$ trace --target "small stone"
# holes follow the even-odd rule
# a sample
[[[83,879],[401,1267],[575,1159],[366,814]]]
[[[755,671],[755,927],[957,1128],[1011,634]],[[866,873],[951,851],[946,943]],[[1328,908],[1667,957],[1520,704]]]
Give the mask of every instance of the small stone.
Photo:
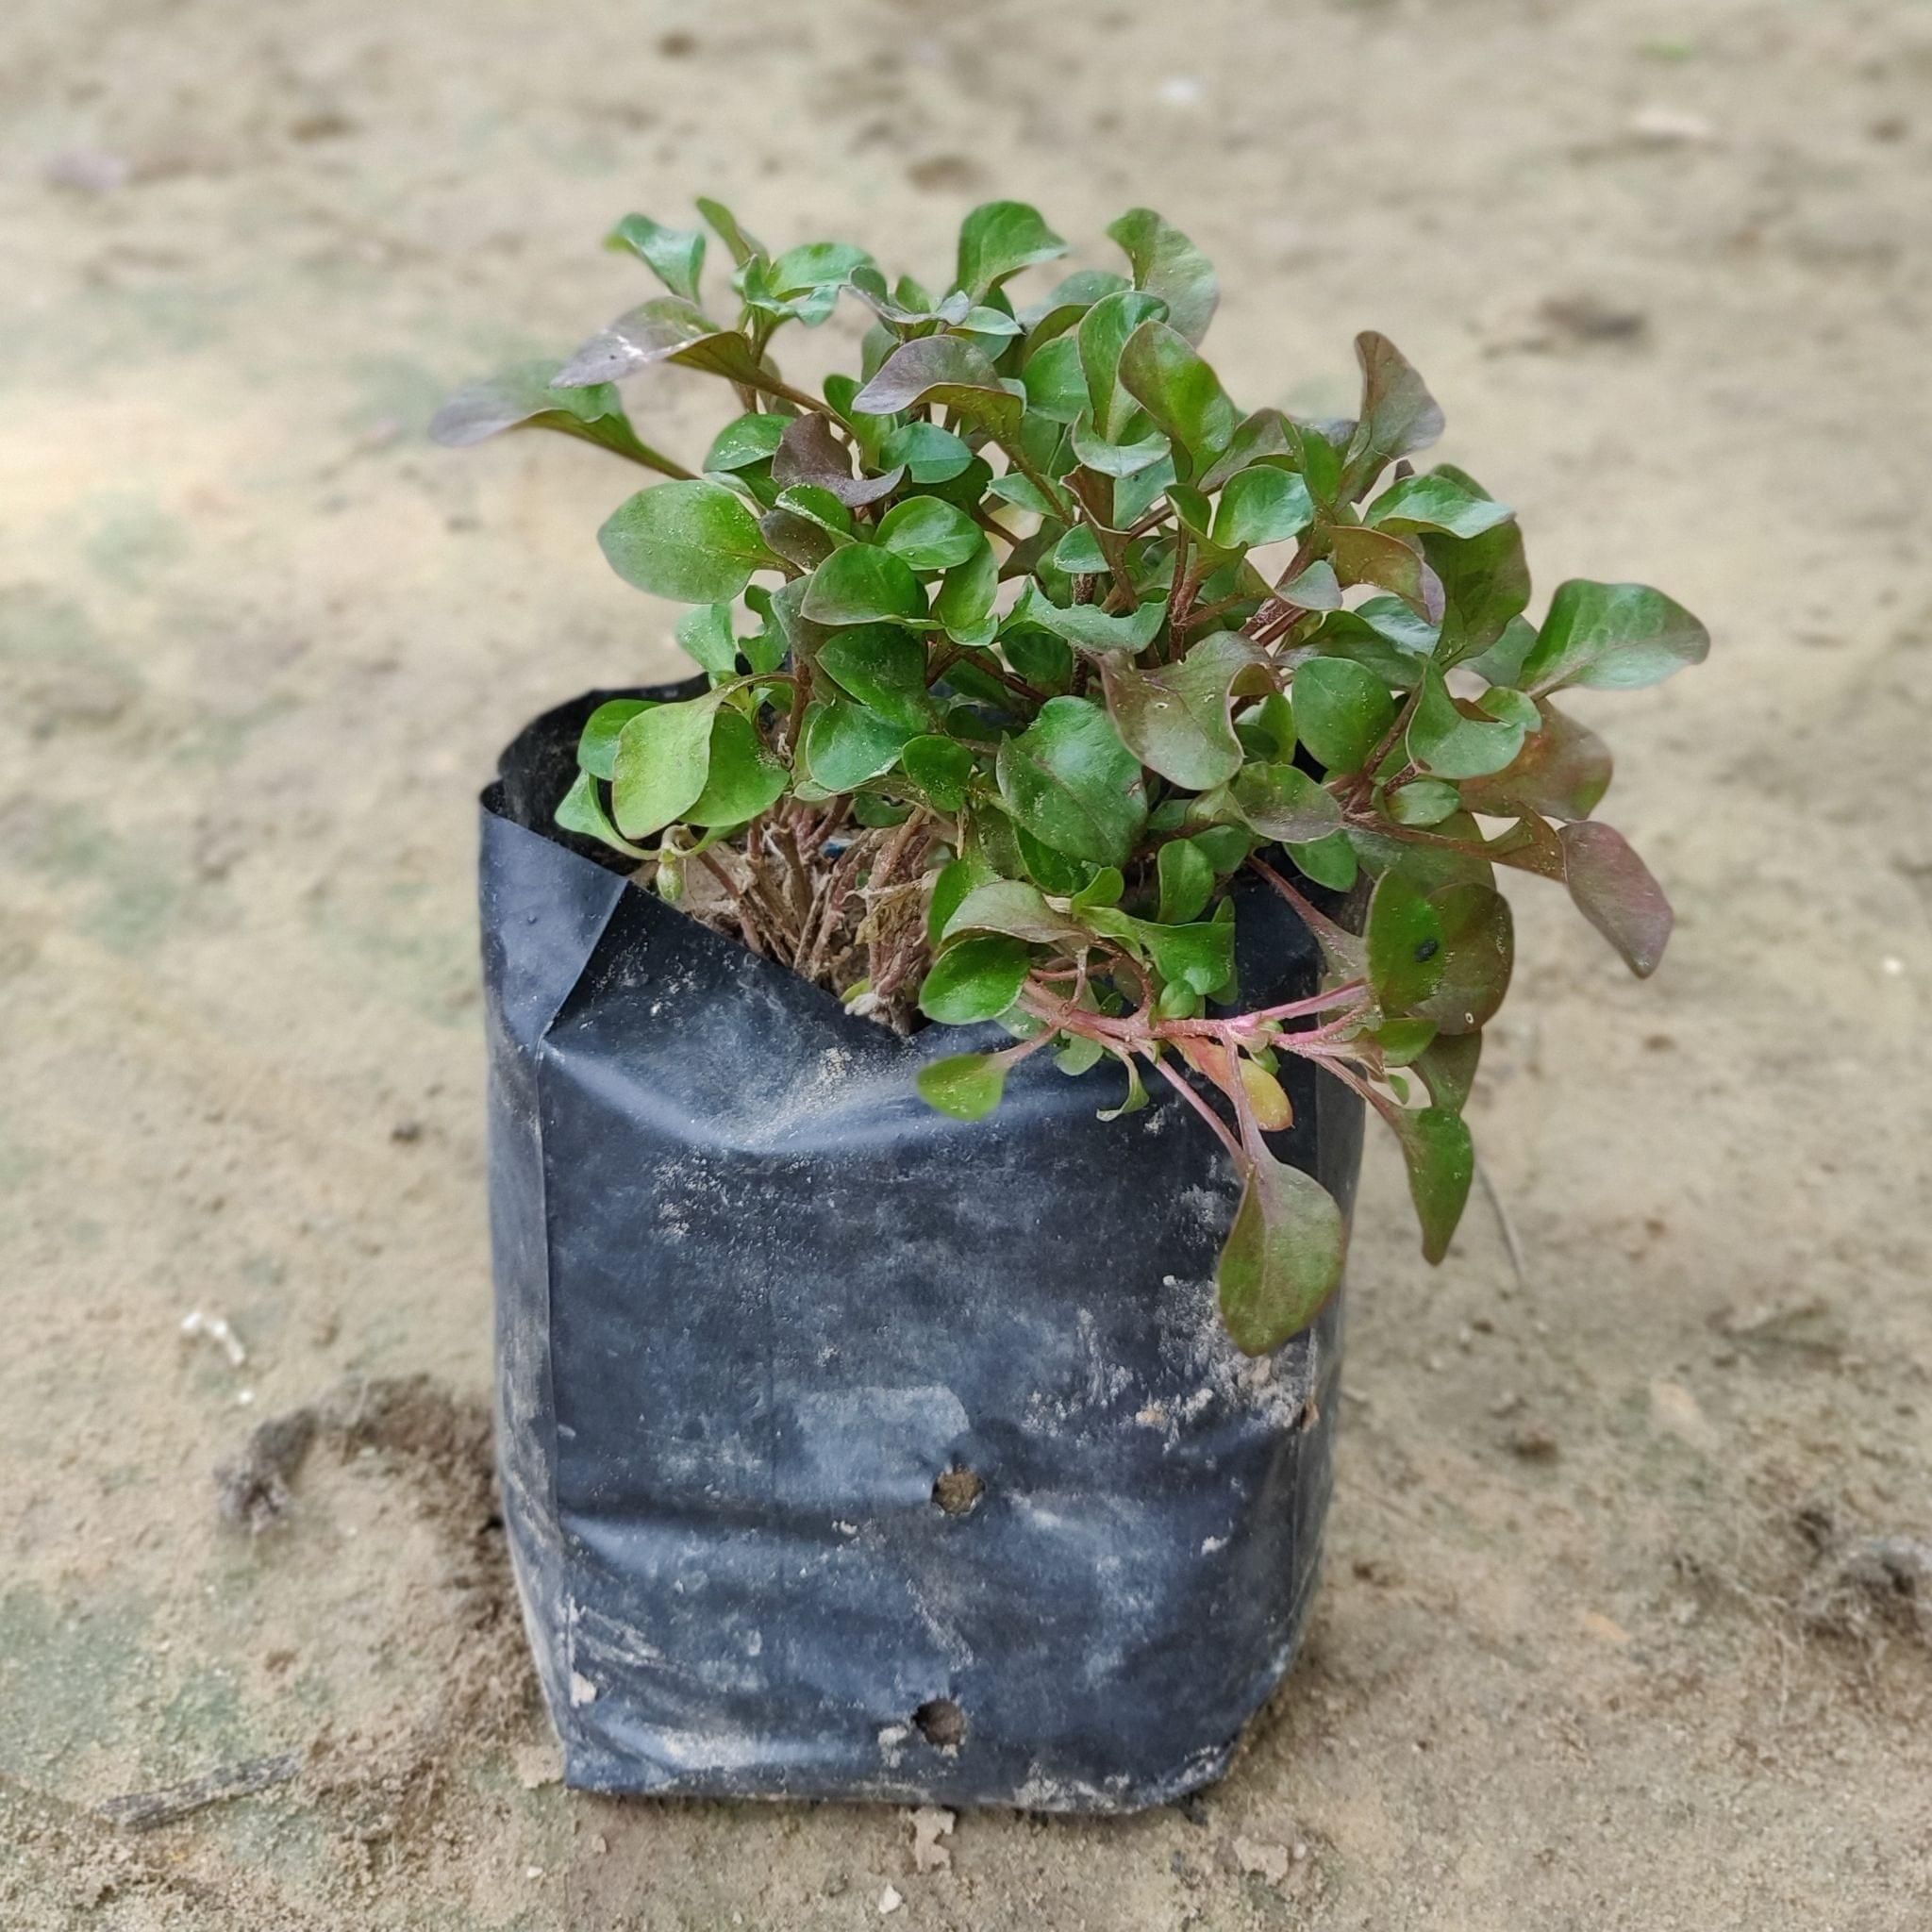
[[[1509,1450],[1520,1458],[1532,1461],[1553,1461],[1559,1456],[1559,1443],[1555,1435],[1544,1426],[1535,1424],[1526,1424],[1510,1432],[1507,1440]]]
[[[1291,1859],[1289,1849],[1277,1843],[1259,1841],[1237,1836],[1232,1848],[1242,1872],[1258,1875],[1277,1885],[1286,1878]]]
[[[886,1916],[899,1909],[905,1901],[896,1888],[889,1883],[885,1888],[879,1899],[877,1908],[879,1915]]]
[[[1640,108],[1632,115],[1628,124],[1629,132],[1646,144],[1660,146],[1710,145],[1719,141],[1719,129],[1709,118],[1694,112],[1654,104]]]
[[[49,186],[82,193],[105,195],[125,188],[132,177],[132,166],[125,157],[101,150],[81,148],[59,152],[48,158],[42,168],[42,177]]]
[[[912,1856],[915,1871],[928,1873],[950,1868],[952,1861],[951,1849],[937,1841],[941,1838],[953,1834],[958,1814],[944,1807],[927,1806],[919,1807],[910,1813],[913,1835]]]
[[[1718,1447],[1719,1433],[1705,1414],[1690,1391],[1679,1382],[1659,1378],[1650,1385],[1651,1414],[1654,1425],[1694,1449],[1707,1453]]]

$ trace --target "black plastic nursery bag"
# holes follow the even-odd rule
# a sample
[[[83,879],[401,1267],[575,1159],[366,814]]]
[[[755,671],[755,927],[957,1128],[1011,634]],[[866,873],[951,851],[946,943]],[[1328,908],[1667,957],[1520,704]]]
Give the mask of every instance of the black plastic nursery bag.
[[[1115,1067],[1070,1079],[1041,1054],[1015,1067],[997,1115],[964,1124],[927,1108],[913,1089],[922,1063],[1007,1037],[935,1026],[903,1041],[793,974],[671,908],[551,824],[596,692],[537,721],[509,747],[483,804],[481,892],[491,1045],[491,1180],[505,1507],[525,1614],[572,1786],[608,1791],[915,1800],[1113,1812],[1163,1802],[1213,1779],[1287,1667],[1312,1594],[1330,1477],[1339,1309],[1264,1363],[1241,1357],[1221,1329],[1211,1278],[1238,1191],[1221,1146],[1172,1093],[1111,1124],[1094,1117],[1124,1091]],[[1288,1060],[1296,1125],[1275,1147],[1349,1202],[1360,1146],[1360,1103]],[[1243,997],[1271,1004],[1314,991],[1319,960],[1293,912],[1265,891],[1241,904]]]

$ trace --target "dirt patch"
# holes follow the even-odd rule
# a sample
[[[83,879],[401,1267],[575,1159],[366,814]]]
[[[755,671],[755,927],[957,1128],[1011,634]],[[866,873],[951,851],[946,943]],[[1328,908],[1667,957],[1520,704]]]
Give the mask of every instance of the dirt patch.
[[[425,1374],[396,1378],[349,1378],[320,1402],[258,1424],[240,1457],[220,1465],[215,1481],[221,1518],[256,1535],[276,1525],[300,1533],[291,1488],[312,1448],[341,1461],[374,1456],[414,1492],[421,1515],[447,1545],[446,1599],[436,1627],[409,1633],[418,1669],[436,1694],[392,1724],[321,1734],[302,1763],[306,1794],[329,1805],[337,1828],[373,1862],[379,1847],[399,1856],[412,1834],[434,1830],[450,1790],[455,1761],[506,1748],[527,1730],[537,1693],[510,1579],[496,1491],[490,1406],[480,1399],[457,1397]]]

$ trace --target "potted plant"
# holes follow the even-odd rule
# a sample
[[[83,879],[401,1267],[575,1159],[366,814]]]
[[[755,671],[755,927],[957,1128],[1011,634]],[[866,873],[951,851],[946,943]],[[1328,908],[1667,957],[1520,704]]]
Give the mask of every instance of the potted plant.
[[[968,215],[942,293],[836,242],[770,251],[716,203],[698,204],[733,267],[706,283],[707,235],[631,216],[610,236],[665,285],[573,355],[463,391],[436,421],[452,444],[519,425],[562,430],[660,475],[610,514],[601,546],[629,583],[689,607],[674,628],[699,673],[684,685],[587,695],[525,729],[484,800],[483,910],[491,1028],[492,1189],[506,1509],[534,1643],[573,1783],[608,1790],[915,1798],[1113,1810],[1167,1799],[1213,1777],[1288,1663],[1309,1599],[1328,1491],[1340,1280],[1364,1108],[1395,1132],[1430,1259],[1446,1250],[1474,1171],[1463,1108],[1513,957],[1499,866],[1557,880],[1640,975],[1656,968],[1671,925],[1665,897],[1625,841],[1592,816],[1611,775],[1607,751],[1557,703],[1566,689],[1647,686],[1706,655],[1706,631],[1671,599],[1633,584],[1563,583],[1538,625],[1516,518],[1459,468],[1412,469],[1442,418],[1416,372],[1383,336],[1357,337],[1362,400],[1351,422],[1239,408],[1200,354],[1218,283],[1190,240],[1145,208],[1112,225],[1122,269],[1074,273],[1028,304],[1012,283],[1066,250],[1033,208],[997,201]],[[708,375],[737,404],[695,472],[642,440],[617,386],[657,364]],[[858,369],[811,392],[782,377],[770,352],[782,328],[823,325],[843,298],[871,312]]]

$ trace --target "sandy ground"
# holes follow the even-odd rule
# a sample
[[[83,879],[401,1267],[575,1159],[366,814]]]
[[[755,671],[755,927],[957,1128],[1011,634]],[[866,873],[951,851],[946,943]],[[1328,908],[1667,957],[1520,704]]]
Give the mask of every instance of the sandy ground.
[[[1932,990],[1928,335],[1932,261],[1932,7],[1907,0],[1458,0],[1458,4],[629,6],[17,0],[0,25],[0,1922],[10,1927],[1616,1927],[1885,1932],[1932,1919],[1932,1605],[1886,1580],[1865,1540],[1932,1530],[1928,990]],[[1614,811],[1672,887],[1681,926],[1658,979],[1639,987],[1554,894],[1522,891],[1522,968],[1479,1087],[1477,1130],[1527,1257],[1520,1286],[1481,1202],[1440,1274],[1420,1264],[1391,1153],[1373,1147],[1354,1272],[1350,1384],[1327,1585],[1306,1657],[1234,1775],[1200,1803],[1116,1824],[968,1815],[924,1872],[904,1813],[599,1803],[562,1790],[506,1607],[475,1423],[489,1374],[471,802],[501,740],[549,702],[669,666],[668,614],[603,569],[591,533],[633,479],[593,451],[531,438],[459,458],[423,445],[433,401],[508,354],[567,347],[642,287],[595,239],[629,207],[672,216],[707,190],[785,240],[834,232],[938,271],[962,208],[994,192],[1034,197],[1072,237],[1152,201],[1210,249],[1229,291],[1212,346],[1238,396],[1312,408],[1346,403],[1356,327],[1391,333],[1448,407],[1452,455],[1522,508],[1543,587],[1573,572],[1660,582],[1711,623],[1712,662],[1662,691],[1586,706],[1624,755]],[[219,1526],[209,1473],[258,1417],[336,1393],[283,1533],[252,1541]],[[291,1753],[301,1774],[142,1833],[96,1807]],[[635,404],[660,441],[696,453],[721,411],[700,378],[666,376]],[[231,1322],[247,1360],[177,1333],[194,1307]],[[429,1382],[343,1403],[346,1376]]]

